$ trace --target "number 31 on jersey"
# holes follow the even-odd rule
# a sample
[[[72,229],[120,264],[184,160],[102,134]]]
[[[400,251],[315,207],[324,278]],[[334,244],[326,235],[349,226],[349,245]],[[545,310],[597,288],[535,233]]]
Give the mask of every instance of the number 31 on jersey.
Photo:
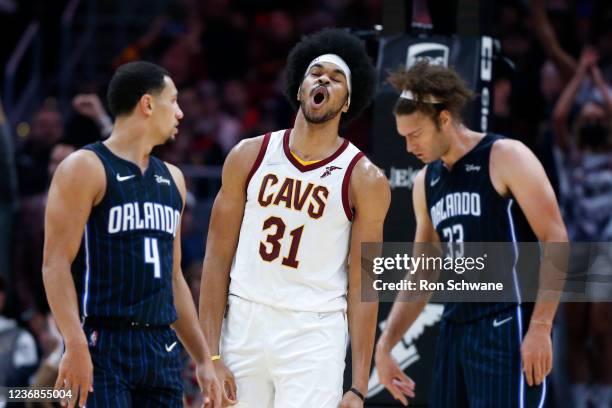
[[[271,216],[264,221],[263,226],[263,231],[272,230],[267,236],[265,242],[260,242],[259,249],[259,253],[263,261],[272,262],[280,256],[281,250],[281,240],[285,237],[286,225],[280,217]],[[291,244],[287,256],[282,258],[282,265],[293,268],[298,268],[299,264],[299,260],[297,260],[297,255],[301,238],[303,233],[304,225],[292,230],[289,234],[291,238]]]

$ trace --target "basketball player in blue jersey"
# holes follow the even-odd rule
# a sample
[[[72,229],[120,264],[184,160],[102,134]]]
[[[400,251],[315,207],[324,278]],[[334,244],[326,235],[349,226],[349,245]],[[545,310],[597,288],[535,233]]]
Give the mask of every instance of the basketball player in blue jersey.
[[[200,319],[214,356],[218,377],[226,392],[223,402],[244,408],[362,408],[366,394],[376,327],[377,303],[361,302],[360,246],[362,242],[381,242],[384,221],[390,200],[390,190],[385,176],[353,145],[339,135],[339,126],[358,116],[368,104],[373,90],[375,72],[363,45],[357,38],[341,30],[325,30],[302,40],[290,53],[286,70],[286,95],[298,111],[293,129],[281,130],[241,142],[231,151],[224,164],[222,186],[215,201],[209,228],[201,288]],[[352,347],[352,385],[343,395],[343,379],[347,341],[349,333]]]
[[[179,340],[197,364],[196,375],[208,407],[220,407],[220,391],[207,344],[199,326],[195,307],[180,267],[180,225],[186,191],[183,175],[179,169],[152,156],[152,148],[175,138],[183,114],[177,102],[177,90],[167,71],[156,65],[145,62],[133,62],[120,67],[109,82],[108,103],[116,118],[113,132],[105,142],[94,143],[72,154],[59,165],[51,183],[46,211],[43,275],[48,301],[64,340],[65,351],[60,364],[56,387],[73,391],[69,406],[108,407],[182,407],[182,384]],[[81,247],[84,263],[74,262]]]
[[[401,94],[394,108],[398,133],[405,138],[407,151],[427,164],[415,177],[413,200],[416,222],[415,242],[490,242],[517,241],[510,209],[517,203],[540,242],[567,242],[567,235],[553,191],[541,164],[529,149],[520,142],[492,134],[482,134],[469,129],[462,124],[460,112],[472,94],[454,70],[420,61],[409,69],[401,69],[390,76],[390,82]],[[558,302],[553,300],[538,300],[532,310],[520,302],[520,296],[516,303],[446,303],[436,353],[430,407],[543,407],[546,391],[545,378],[552,368],[551,330]],[[388,323],[377,344],[375,359],[381,382],[405,406],[414,395],[415,385],[402,371],[390,355],[391,350],[419,315],[426,303],[396,301],[390,313]],[[457,193],[469,193],[473,199],[468,207],[457,212],[446,206]]]

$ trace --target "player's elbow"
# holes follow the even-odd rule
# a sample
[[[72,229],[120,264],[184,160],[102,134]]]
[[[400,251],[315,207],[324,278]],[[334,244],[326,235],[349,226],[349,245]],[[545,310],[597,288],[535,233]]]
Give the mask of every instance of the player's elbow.
[[[173,270],[172,275],[172,280],[173,288],[178,288],[178,285],[182,284],[182,283],[185,279],[181,268],[177,268]]]
[[[559,221],[552,224],[546,231],[544,235],[540,240],[544,242],[555,242],[564,243],[568,242],[568,235],[567,230],[563,222]]]
[[[58,257],[44,257],[42,267],[42,272],[43,282],[46,288],[50,283],[55,281],[61,277],[61,273],[63,270],[70,271],[70,263],[57,258]]]
[[[569,239],[566,227],[563,223],[560,223],[558,230],[556,234],[556,241],[554,242],[562,242],[566,243],[570,240]]]
[[[205,282],[208,285],[223,284],[229,281],[229,277],[233,256],[228,253],[222,253],[219,251],[211,251],[206,252],[203,264],[201,279],[204,286]]]

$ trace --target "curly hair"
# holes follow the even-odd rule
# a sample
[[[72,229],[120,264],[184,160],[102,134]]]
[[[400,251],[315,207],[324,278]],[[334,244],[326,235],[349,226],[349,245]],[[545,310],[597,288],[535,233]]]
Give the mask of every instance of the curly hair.
[[[461,120],[461,111],[470,100],[474,97],[474,93],[469,89],[466,83],[454,69],[430,64],[425,60],[421,60],[409,68],[401,67],[390,74],[387,80],[397,91],[402,92],[407,89],[415,95],[415,100],[403,98],[398,98],[393,111],[397,115],[407,115],[416,111],[420,111],[433,119],[437,126],[439,126],[439,113],[443,110],[448,110],[454,118]],[[433,96],[441,102],[439,103],[418,102],[428,96]]]
[[[296,96],[305,76],[306,70],[312,60],[321,55],[330,53],[340,56],[347,64],[351,71],[351,99],[349,110],[341,116],[340,127],[345,126],[360,115],[370,103],[374,93],[375,78],[376,72],[361,40],[344,30],[340,29],[324,29],[303,39],[290,51],[284,73],[284,93],[292,107],[297,110],[300,104]]]

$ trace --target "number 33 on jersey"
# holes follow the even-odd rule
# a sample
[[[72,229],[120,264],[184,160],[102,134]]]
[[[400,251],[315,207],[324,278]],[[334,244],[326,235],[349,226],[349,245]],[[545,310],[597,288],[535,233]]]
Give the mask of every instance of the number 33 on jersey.
[[[311,164],[303,164],[293,156],[289,149],[290,129],[267,134],[264,138],[259,154],[247,180],[247,197],[239,241],[231,272],[230,293],[252,301],[289,309],[322,312],[346,309],[347,271],[347,260],[353,214],[349,201],[349,186],[352,170],[363,154],[347,140],[328,158]]]

